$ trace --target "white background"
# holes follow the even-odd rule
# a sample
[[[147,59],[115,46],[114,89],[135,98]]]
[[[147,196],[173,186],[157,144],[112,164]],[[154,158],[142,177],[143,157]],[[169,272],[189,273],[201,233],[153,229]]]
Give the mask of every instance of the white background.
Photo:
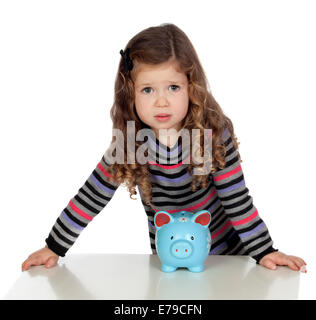
[[[261,217],[268,227],[276,248],[283,252],[304,258],[308,264],[306,277],[312,276],[315,247],[315,126],[315,111],[316,57],[315,34],[316,26],[314,1],[204,1],[200,0],[190,1],[61,1],[0,1],[0,95],[1,169],[0,298],[5,294],[21,274],[21,265],[28,255],[44,246],[44,241],[56,219],[92,172],[110,142],[112,125],[109,113],[113,102],[114,82],[120,56],[119,51],[124,48],[129,39],[145,28],[167,22],[173,22],[189,36],[200,58],[213,94],[225,113],[233,122],[238,139],[246,184]],[[80,236],[68,253],[151,253],[146,218],[139,196],[134,202],[125,188],[120,187],[108,205]]]

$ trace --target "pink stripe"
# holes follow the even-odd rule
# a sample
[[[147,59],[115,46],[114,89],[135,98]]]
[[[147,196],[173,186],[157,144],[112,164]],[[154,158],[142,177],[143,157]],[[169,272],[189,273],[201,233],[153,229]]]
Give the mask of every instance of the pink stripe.
[[[102,164],[101,166],[100,161],[97,166],[104,175],[108,177],[112,177],[112,175],[107,172],[103,166],[102,168]]]
[[[71,199],[69,203],[69,204],[71,208],[81,216],[86,219],[90,221],[93,219],[93,218],[84,212],[76,206],[75,205],[72,201]]]
[[[178,212],[183,210],[184,211],[190,211],[198,208],[205,204],[208,200],[212,198],[212,197],[216,192],[216,190],[214,190],[208,197],[201,202],[195,205],[184,209],[182,208],[183,209],[172,210],[168,210],[169,214],[170,213]]]
[[[184,161],[179,163],[180,164],[176,164],[171,166],[167,166],[156,163],[152,161],[148,161],[149,164],[151,165],[155,165],[165,169],[173,169],[178,167],[182,165],[190,156],[188,156]]]
[[[226,224],[217,232],[211,236],[212,240],[218,236],[219,235],[231,225],[231,221],[229,219]]]
[[[233,169],[230,171],[219,176],[213,178],[215,182],[216,181],[219,181],[227,178],[235,174],[240,171],[241,171],[241,165],[239,165],[239,166],[234,169]]]
[[[232,225],[235,226],[236,226],[247,223],[248,222],[255,218],[258,214],[257,208],[256,211],[248,217],[244,219],[237,221],[232,222]]]

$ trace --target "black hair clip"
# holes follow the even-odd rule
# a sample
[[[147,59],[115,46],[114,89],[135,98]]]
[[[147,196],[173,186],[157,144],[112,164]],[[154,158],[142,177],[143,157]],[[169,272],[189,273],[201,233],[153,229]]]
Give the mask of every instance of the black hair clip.
[[[129,54],[130,48],[127,48],[125,51],[125,52],[122,50],[120,50],[120,53],[123,59],[124,64],[124,68],[127,73],[128,71],[133,69],[133,61],[130,59]]]

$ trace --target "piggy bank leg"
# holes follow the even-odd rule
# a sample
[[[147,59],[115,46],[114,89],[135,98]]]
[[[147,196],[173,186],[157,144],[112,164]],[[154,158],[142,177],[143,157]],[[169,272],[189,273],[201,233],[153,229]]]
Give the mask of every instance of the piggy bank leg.
[[[163,264],[161,268],[162,271],[165,272],[172,272],[176,270],[178,268],[171,266],[165,265]]]
[[[204,270],[204,266],[202,265],[198,265],[200,266],[189,267],[189,269],[188,267],[189,271],[194,272],[202,272]]]

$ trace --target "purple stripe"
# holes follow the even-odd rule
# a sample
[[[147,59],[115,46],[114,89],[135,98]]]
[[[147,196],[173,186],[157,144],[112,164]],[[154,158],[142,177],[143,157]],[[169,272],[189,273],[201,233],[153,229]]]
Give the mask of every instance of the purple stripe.
[[[102,184],[97,180],[93,174],[92,175],[91,173],[90,178],[93,182],[96,185],[102,190],[107,192],[111,194],[112,195],[114,194],[115,190],[113,190],[109,188],[108,188]]]
[[[227,243],[225,242],[224,242],[209,252],[209,256],[210,255],[218,254],[216,253],[225,247],[227,247]]]
[[[262,223],[257,226],[257,227],[250,231],[242,233],[243,234],[239,234],[240,237],[243,238],[250,236],[254,234],[260,230],[265,226],[264,222],[262,222]]]
[[[219,202],[220,204],[220,199],[218,199],[214,204],[207,209],[212,215],[213,209],[214,207],[218,205]]]
[[[245,182],[244,179],[238,183],[235,184],[224,189],[219,190],[218,188],[217,192],[220,194],[224,194],[224,193],[232,191],[232,190],[240,188],[241,186],[245,186]]]
[[[148,222],[149,227],[150,227],[155,231],[156,231],[156,227],[149,221]]]
[[[152,178],[153,176],[156,180],[168,182],[179,182],[183,181],[189,177],[189,173],[187,173],[182,176],[178,178],[168,178],[161,176],[153,175],[152,173]]]
[[[222,136],[222,137],[225,141],[226,140],[226,136],[230,135],[230,132],[228,128],[227,128],[223,131]]]
[[[73,221],[66,215],[64,211],[62,213],[63,218],[71,225],[77,229],[79,230],[83,230],[85,228],[83,227],[82,227],[77,224]]]

